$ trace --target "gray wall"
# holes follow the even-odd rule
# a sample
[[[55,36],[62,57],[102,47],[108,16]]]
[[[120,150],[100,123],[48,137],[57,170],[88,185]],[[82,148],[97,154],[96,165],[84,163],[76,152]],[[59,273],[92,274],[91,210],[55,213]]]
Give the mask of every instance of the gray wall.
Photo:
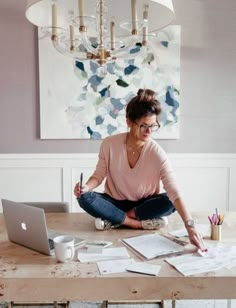
[[[160,144],[164,147],[167,152],[181,153],[188,152],[214,152],[218,153],[227,152],[236,153],[236,127],[234,120],[236,113],[236,41],[235,37],[236,27],[236,0],[174,0],[176,15],[175,24],[180,24],[182,33],[181,62],[181,99],[180,140],[160,140]],[[101,141],[89,140],[39,140],[39,104],[38,71],[37,37],[35,29],[24,17],[25,0],[0,0],[0,137],[0,153],[60,153],[97,152]]]

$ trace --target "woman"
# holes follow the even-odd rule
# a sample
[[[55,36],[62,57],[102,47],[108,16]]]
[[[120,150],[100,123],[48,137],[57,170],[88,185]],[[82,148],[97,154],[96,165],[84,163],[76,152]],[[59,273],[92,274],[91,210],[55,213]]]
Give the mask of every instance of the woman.
[[[105,230],[121,226],[121,225],[136,229],[158,229],[166,226],[168,222],[167,216],[177,210],[183,221],[187,230],[191,243],[203,250],[205,249],[201,236],[196,229],[193,220],[180,195],[172,168],[163,149],[151,138],[153,132],[158,130],[160,126],[158,119],[161,110],[159,101],[155,97],[155,92],[148,89],[144,90],[140,89],[137,94],[128,104],[126,108],[126,119],[129,129],[129,133],[123,133],[108,137],[102,142],[99,154],[99,158],[96,169],[85,185],[80,188],[80,183],[77,183],[74,189],[74,193],[81,207],[88,213],[96,218],[95,223],[96,228],[100,230]],[[105,193],[101,193],[93,192],[94,189],[101,184],[104,178],[106,178],[105,187]],[[160,181],[162,181],[164,189],[168,193],[160,193]]]

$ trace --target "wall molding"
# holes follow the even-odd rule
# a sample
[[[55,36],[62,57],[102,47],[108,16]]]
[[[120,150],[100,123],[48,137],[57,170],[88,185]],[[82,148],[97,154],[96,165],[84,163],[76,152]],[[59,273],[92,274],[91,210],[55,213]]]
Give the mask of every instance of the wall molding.
[[[81,211],[73,194],[73,190],[74,184],[78,181],[80,172],[83,171],[85,179],[89,177],[96,165],[98,153],[60,154],[33,154],[27,153],[25,154],[0,154],[0,198],[6,198],[18,201],[65,201],[70,202],[70,211]],[[234,193],[236,185],[236,154],[232,153],[169,153],[168,155],[176,172],[180,188],[187,203],[189,208],[193,211],[198,210],[211,210],[217,207],[223,210],[236,210],[236,197]],[[103,191],[103,185],[97,190]]]

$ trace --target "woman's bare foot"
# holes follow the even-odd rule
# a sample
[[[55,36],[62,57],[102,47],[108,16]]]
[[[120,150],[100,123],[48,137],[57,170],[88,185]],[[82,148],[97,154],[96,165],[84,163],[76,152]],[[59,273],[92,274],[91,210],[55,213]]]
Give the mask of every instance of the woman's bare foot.
[[[131,211],[126,212],[126,215],[130,218],[132,218],[136,220],[136,215],[134,209],[129,210]]]
[[[141,222],[133,218],[131,218],[128,216],[127,215],[122,225],[124,225],[134,229],[142,229],[142,227]]]

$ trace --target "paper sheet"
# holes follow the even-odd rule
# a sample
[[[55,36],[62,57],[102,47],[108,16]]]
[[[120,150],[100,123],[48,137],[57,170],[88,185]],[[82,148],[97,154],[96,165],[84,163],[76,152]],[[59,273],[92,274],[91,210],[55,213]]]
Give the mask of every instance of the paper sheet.
[[[156,276],[158,275],[161,268],[161,266],[160,265],[152,264],[144,262],[133,262],[135,263],[131,264],[127,267],[127,271],[128,271],[145,274],[149,275]]]
[[[122,259],[107,261],[103,261],[97,262],[97,265],[100,272],[100,274],[108,274],[117,273],[126,272],[126,268],[130,266],[130,265],[134,263],[134,259],[129,258],[127,259]]]
[[[199,232],[200,233],[201,233],[203,237],[209,237],[210,235],[210,225],[208,224],[196,224],[196,227]],[[187,230],[184,228],[182,229],[174,230],[169,232],[169,234],[170,234],[177,237],[181,237],[188,236]]]
[[[181,273],[185,276],[194,275],[208,272],[212,271],[216,271],[225,268],[230,268],[236,266],[236,246],[231,246],[226,244],[220,243],[208,243],[207,246],[208,251],[207,255],[203,258],[197,253],[179,256],[178,257],[166,258],[165,261],[172,265]]]
[[[116,248],[107,248],[103,249],[101,253],[89,253],[83,250],[78,250],[77,254],[78,260],[82,263],[90,262],[94,262],[102,260],[107,260],[116,259],[129,258],[129,255],[127,249],[124,247],[118,247]]]

